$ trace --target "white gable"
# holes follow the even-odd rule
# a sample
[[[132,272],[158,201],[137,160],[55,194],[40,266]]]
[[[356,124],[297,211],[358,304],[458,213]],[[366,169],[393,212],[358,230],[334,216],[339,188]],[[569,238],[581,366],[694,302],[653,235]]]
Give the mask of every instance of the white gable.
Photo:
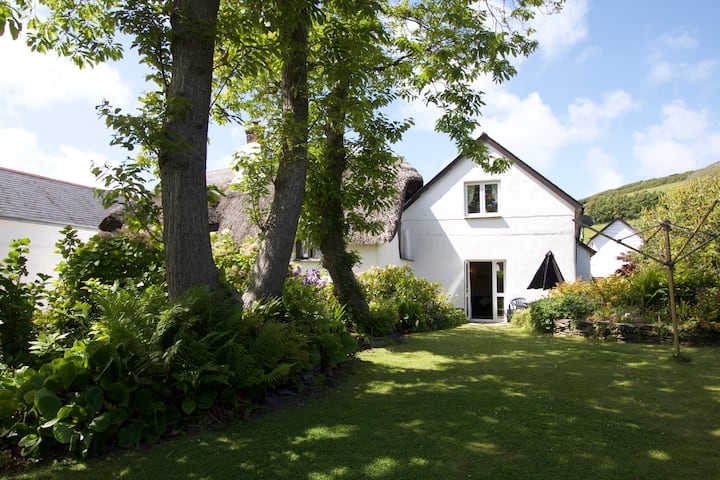
[[[491,154],[504,156],[516,162],[503,174],[489,174],[472,161],[461,157],[457,159],[426,186],[405,209],[402,219],[401,232],[402,244],[412,251],[412,268],[417,276],[440,282],[447,289],[459,308],[468,308],[471,267],[487,268],[486,276],[492,272],[499,291],[494,293],[495,320],[499,318],[502,304],[506,308],[510,300],[515,297],[538,298],[543,290],[531,290],[527,288],[548,250],[552,251],[562,274],[567,281],[574,281],[577,275],[577,262],[575,217],[580,205],[518,159],[490,141]],[[480,192],[497,192],[497,212],[470,213],[468,209],[468,196],[474,185],[481,185]]]
[[[615,273],[625,263],[618,259],[618,255],[630,253],[631,249],[613,240],[618,240],[638,250],[642,246],[643,242],[642,238],[638,235],[636,230],[622,220],[616,219],[605,227],[600,234],[595,235],[588,244],[592,248],[597,251],[591,260],[591,272],[593,277],[606,277]]]

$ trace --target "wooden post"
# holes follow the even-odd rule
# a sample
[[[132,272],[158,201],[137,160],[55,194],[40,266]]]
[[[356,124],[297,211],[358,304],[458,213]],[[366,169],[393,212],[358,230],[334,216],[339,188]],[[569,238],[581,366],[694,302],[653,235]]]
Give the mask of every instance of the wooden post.
[[[666,219],[661,225],[665,234],[665,263],[668,273],[668,280],[669,296],[670,310],[672,321],[674,352],[674,356],[677,360],[680,356],[678,322],[675,299],[674,276],[674,263],[671,255],[670,234],[670,223]]]

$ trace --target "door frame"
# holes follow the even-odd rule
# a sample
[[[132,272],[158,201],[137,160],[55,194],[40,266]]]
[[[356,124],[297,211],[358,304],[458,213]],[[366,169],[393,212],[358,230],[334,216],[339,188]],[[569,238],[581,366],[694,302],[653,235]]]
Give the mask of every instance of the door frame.
[[[469,321],[489,321],[500,322],[507,321],[506,312],[507,304],[506,300],[507,284],[507,260],[503,259],[469,259],[464,261],[465,293],[465,310]],[[472,310],[472,284],[470,276],[470,266],[475,263],[490,263],[492,267],[491,273],[492,287],[492,318],[474,318]],[[498,292],[498,273],[501,269],[503,273],[503,292]],[[499,302],[502,302],[502,312],[497,311]],[[501,263],[502,269],[498,268]]]

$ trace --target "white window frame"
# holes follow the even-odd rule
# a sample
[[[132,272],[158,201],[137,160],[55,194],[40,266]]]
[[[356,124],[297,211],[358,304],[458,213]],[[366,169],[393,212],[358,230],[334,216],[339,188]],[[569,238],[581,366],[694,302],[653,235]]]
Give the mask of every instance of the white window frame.
[[[474,218],[478,217],[482,218],[493,217],[499,217],[502,208],[501,195],[501,186],[500,181],[494,180],[490,181],[464,182],[464,213],[466,217]],[[497,211],[491,212],[487,212],[486,197],[484,193],[487,185],[496,185],[496,190],[495,199],[497,207]],[[469,194],[469,187],[477,187],[480,194],[478,199],[479,203],[479,212],[470,212],[469,208],[471,201]]]

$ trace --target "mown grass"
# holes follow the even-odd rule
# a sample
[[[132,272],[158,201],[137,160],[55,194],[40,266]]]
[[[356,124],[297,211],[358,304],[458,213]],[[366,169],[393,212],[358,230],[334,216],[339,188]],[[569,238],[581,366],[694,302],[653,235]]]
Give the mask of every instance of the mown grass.
[[[383,479],[611,479],[720,478],[720,350],[713,348],[683,349],[692,362],[671,361],[671,347],[598,343],[576,338],[558,338],[528,335],[510,327],[467,326],[452,330],[412,336],[399,345],[362,352],[341,385],[299,405],[268,413],[219,431],[189,436],[130,453],[27,471],[17,478],[50,479]]]

